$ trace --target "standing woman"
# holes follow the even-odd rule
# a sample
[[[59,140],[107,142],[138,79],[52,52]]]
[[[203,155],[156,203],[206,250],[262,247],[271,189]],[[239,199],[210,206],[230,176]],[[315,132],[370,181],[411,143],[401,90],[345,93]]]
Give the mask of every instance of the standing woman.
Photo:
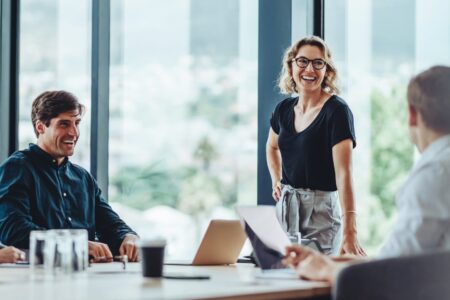
[[[271,126],[266,147],[267,161],[272,181],[273,197],[277,203],[277,212],[283,227],[290,235],[301,233],[302,238],[316,238],[327,254],[345,254],[366,255],[357,239],[356,214],[352,182],[351,165],[352,151],[356,144],[352,112],[343,99],[337,96],[339,91],[336,85],[337,71],[331,58],[330,50],[321,38],[313,36],[304,38],[288,48],[284,56],[282,69],[279,80],[279,87],[284,94],[295,93],[299,96],[286,98],[276,106],[270,121]]]

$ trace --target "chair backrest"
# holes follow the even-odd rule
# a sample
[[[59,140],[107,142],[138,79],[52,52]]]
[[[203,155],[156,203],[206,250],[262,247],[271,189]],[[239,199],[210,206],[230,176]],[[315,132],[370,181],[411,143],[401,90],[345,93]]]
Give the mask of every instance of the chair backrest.
[[[343,269],[339,274],[332,289],[332,299],[337,300],[344,300],[363,299],[367,300],[394,299],[398,300],[409,299],[424,299],[428,300],[441,299],[450,299],[450,251],[446,251],[412,256],[376,260],[370,262],[352,265]]]

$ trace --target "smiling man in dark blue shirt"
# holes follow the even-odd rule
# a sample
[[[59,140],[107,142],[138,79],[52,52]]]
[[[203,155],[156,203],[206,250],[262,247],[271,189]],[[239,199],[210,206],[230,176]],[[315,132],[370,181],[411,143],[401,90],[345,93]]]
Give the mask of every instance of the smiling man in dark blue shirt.
[[[127,255],[131,262],[138,260],[137,235],[112,209],[104,198],[94,178],[83,168],[70,162],[68,157],[74,154],[74,150],[79,137],[79,126],[85,107],[80,104],[74,95],[64,91],[43,92],[36,98],[32,107],[32,121],[38,144],[30,144],[29,148],[12,154],[0,167],[0,242],[23,249],[29,248],[29,235],[32,230],[59,229],[87,229],[89,237],[89,254],[99,260],[112,260],[112,252]]]

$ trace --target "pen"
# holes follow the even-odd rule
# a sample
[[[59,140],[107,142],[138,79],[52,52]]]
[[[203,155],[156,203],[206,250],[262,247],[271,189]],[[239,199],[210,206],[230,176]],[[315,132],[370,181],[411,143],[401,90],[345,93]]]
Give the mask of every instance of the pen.
[[[122,261],[128,262],[128,257],[127,255],[119,256],[113,256],[112,258],[108,258],[104,256],[96,257],[95,257],[91,255],[90,254],[89,259],[96,262],[106,262],[111,261],[120,262],[124,262]]]
[[[104,256],[100,257],[94,257],[90,255],[89,258],[90,262],[101,263],[113,261],[117,262],[121,262],[123,264],[123,268],[125,271],[128,261],[128,257],[127,255],[119,256],[115,256],[112,258],[108,258]]]
[[[168,279],[172,279],[189,280],[209,280],[210,278],[210,276],[206,275],[163,275],[163,278]]]

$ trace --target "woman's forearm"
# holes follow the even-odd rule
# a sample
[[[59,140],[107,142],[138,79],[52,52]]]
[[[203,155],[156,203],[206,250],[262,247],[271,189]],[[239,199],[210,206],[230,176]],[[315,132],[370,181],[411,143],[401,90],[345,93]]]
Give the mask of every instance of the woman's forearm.
[[[355,205],[353,189],[351,176],[350,172],[343,172],[337,176],[337,184],[340,202],[342,210],[343,234],[356,234],[356,209]]]
[[[278,149],[275,149],[269,145],[267,145],[266,148],[266,155],[267,163],[272,182],[272,186],[276,184],[277,182],[281,180],[282,175],[281,168],[281,155]]]

